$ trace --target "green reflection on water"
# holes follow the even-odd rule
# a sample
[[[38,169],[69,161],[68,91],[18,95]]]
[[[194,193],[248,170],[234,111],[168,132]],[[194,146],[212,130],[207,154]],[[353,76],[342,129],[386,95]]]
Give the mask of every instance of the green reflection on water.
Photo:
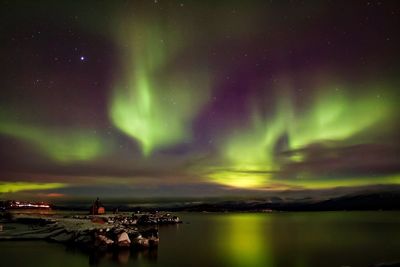
[[[228,261],[229,266],[234,266],[238,267],[245,266],[272,266],[273,262],[270,238],[269,231],[270,233],[270,218],[266,216],[259,216],[259,214],[231,214],[220,218],[226,221],[222,224],[218,224],[220,229],[217,229],[220,233],[218,237],[223,237],[223,240],[219,240],[219,250],[224,253],[220,254],[227,256],[224,260]]]
[[[305,267],[372,266],[379,263],[400,261],[399,251],[400,243],[400,212],[378,212],[304,212],[292,213],[288,212],[263,214],[233,213],[194,213],[178,214],[186,222],[181,225],[159,227],[161,241],[158,250],[152,251],[109,253],[94,255],[85,254],[78,250],[71,250],[60,244],[31,241],[11,242],[0,242],[0,266],[61,267],[88,267],[92,266],[109,267],[125,266],[146,267],[166,266],[215,267]]]

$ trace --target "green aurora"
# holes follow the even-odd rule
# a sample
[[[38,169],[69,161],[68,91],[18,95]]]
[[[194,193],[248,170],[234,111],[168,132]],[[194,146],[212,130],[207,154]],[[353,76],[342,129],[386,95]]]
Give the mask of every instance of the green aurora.
[[[64,2],[61,8],[51,1],[46,1],[46,16],[35,16],[44,12],[41,7],[21,2],[7,13],[8,25],[1,30],[4,40],[1,51],[4,69],[0,102],[0,194],[25,192],[34,196],[42,192],[59,193],[66,196],[103,194],[113,196],[213,196],[287,190],[325,190],[341,187],[355,187],[400,184],[399,134],[400,130],[398,40],[398,21],[387,2],[371,14],[368,6],[351,2],[352,8],[344,11],[341,4],[316,4],[228,1],[211,4],[203,1],[181,2],[156,1],[92,4]]]
[[[13,193],[21,191],[41,190],[45,190],[54,189],[65,187],[67,186],[66,184],[58,183],[39,183],[19,182],[0,182],[0,193]]]
[[[162,71],[168,67],[168,62],[174,59],[174,52],[179,48],[174,46],[179,42],[178,30],[169,31],[167,26],[161,28],[160,23],[148,22],[141,22],[138,19],[122,23],[120,37],[116,38],[121,42],[123,58],[126,67],[122,79],[118,81],[113,93],[110,106],[110,116],[115,126],[123,132],[138,141],[145,156],[149,156],[155,149],[164,148],[190,140],[191,133],[190,124],[198,113],[201,107],[207,100],[209,88],[207,76],[198,69],[196,74],[186,70],[184,74],[178,72]]]
[[[387,131],[387,125],[393,125],[396,121],[396,104],[390,96],[390,90],[385,90],[388,100],[384,101],[374,93],[379,86],[371,86],[370,93],[366,93],[361,97],[352,97],[345,94],[346,89],[335,86],[330,86],[331,90],[316,90],[318,93],[313,102],[307,105],[307,110],[301,113],[297,112],[289,93],[281,98],[272,118],[262,119],[264,114],[254,111],[250,120],[252,122],[250,127],[238,132],[234,135],[226,137],[220,152],[228,164],[219,167],[207,176],[216,182],[235,187],[262,188],[269,182],[279,181],[279,172],[281,167],[276,150],[283,137],[287,138],[284,148],[279,149],[290,151],[299,150],[311,145],[326,142],[335,142],[342,145],[348,145],[373,141],[372,133],[378,133]],[[302,181],[284,181],[291,185],[296,185],[308,188],[323,188],[323,182],[306,179]],[[362,179],[349,179],[344,181],[334,181],[342,186],[349,185],[364,185],[368,183]],[[298,153],[291,156],[288,161],[301,162],[305,159]],[[398,183],[399,179],[397,175],[396,178],[382,179],[382,183]],[[360,136],[365,132],[369,133],[369,139],[363,140]],[[251,110],[260,110],[257,106],[252,106]],[[275,189],[285,189],[290,187],[285,186],[279,187]],[[313,178],[310,173],[304,178]],[[335,183],[330,182],[328,187]],[[218,168],[223,168],[219,172]]]
[[[79,130],[51,129],[23,124],[17,124],[13,123],[1,122],[0,129],[0,133],[4,135],[19,139],[32,145],[51,159],[57,162],[65,164],[82,161],[87,161],[95,158],[101,154],[105,146],[104,142],[92,132]]]

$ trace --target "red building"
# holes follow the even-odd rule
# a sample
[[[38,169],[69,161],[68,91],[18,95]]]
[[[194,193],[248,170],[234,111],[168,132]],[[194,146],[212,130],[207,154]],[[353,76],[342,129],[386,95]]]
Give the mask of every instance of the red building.
[[[99,200],[99,198],[96,199],[96,200],[90,208],[90,214],[94,215],[98,215],[105,214],[105,209],[104,207]]]

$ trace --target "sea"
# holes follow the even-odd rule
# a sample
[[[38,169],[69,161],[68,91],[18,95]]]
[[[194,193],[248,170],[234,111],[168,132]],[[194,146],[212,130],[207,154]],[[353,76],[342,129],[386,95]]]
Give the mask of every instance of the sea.
[[[139,251],[128,251],[101,253],[89,253],[60,244],[41,241],[0,241],[0,266],[58,267],[103,266],[215,266],[252,267],[366,267],[385,262],[400,262],[400,212],[378,211],[367,211],[359,212],[341,211],[339,212],[283,212],[261,213],[179,213],[178,216],[185,222],[179,225],[159,226],[160,243],[158,249]]]

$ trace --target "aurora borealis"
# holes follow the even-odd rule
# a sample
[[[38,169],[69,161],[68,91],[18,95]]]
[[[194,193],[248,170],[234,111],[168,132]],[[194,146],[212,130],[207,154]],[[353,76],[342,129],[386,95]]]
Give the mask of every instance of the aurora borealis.
[[[2,70],[0,108],[0,197],[64,196],[68,198],[101,195],[107,197],[153,197],[249,195],[287,190],[327,190],[337,188],[400,184],[399,47],[400,4],[394,1],[217,1],[83,1],[41,1],[37,3],[26,1],[3,1],[1,35],[1,60]]]
[[[176,145],[188,139],[190,135],[190,122],[196,117],[199,107],[205,102],[209,86],[199,67],[194,74],[187,70],[167,71],[167,63],[173,56],[178,37],[176,32],[172,33],[165,27],[161,27],[162,22],[154,18],[155,22],[138,22],[136,18],[124,22],[121,28],[121,38],[122,48],[128,39],[128,45],[125,57],[126,65],[124,75],[127,80],[117,84],[111,101],[110,114],[111,119],[116,127],[139,142],[143,155],[149,155],[154,149]]]

